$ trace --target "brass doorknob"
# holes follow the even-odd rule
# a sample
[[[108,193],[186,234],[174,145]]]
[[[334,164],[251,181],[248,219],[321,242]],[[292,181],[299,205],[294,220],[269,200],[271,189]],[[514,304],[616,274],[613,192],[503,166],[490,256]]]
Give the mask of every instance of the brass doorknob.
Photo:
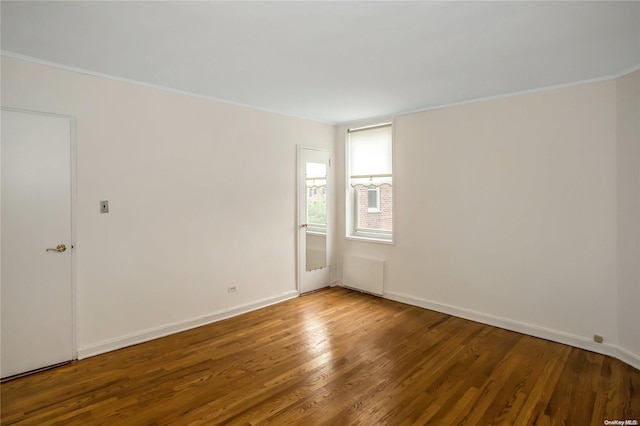
[[[61,252],[59,253],[66,251],[67,248],[65,244],[60,244],[55,248],[47,248],[46,251],[52,251]]]

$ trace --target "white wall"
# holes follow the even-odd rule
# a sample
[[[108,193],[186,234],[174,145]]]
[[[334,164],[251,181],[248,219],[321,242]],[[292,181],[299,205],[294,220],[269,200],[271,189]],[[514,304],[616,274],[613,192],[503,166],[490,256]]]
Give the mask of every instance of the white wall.
[[[625,354],[640,359],[640,70],[621,78],[617,82],[618,176],[618,275],[619,282],[618,295],[618,310],[619,344]]]
[[[385,297],[612,354],[617,352],[618,336],[617,223],[616,80],[606,81],[467,104],[396,117],[394,127],[395,161],[395,246],[344,240],[345,223],[338,223],[338,253],[386,260]],[[344,134],[346,125],[337,132],[338,183],[344,176]],[[636,312],[620,318],[630,333],[637,335],[637,299],[632,303]],[[628,295],[637,294],[637,280],[625,286]],[[593,344],[593,334],[604,335],[605,345]],[[344,188],[340,188],[338,210],[344,210]]]
[[[337,188],[335,254],[339,264],[343,253],[386,260],[384,296],[610,354],[626,356],[626,361],[640,366],[640,299],[640,143],[638,126],[640,73],[613,80],[428,111],[395,118],[396,245],[344,240],[344,129],[327,125],[91,76],[2,57],[2,105],[77,116],[78,157],[77,261],[79,346],[84,356],[295,295],[295,144],[332,148],[335,138]],[[112,212],[106,215],[98,214],[98,201],[108,198]],[[605,336],[605,345],[592,343],[593,333]],[[238,285],[239,293],[227,294],[226,286]]]
[[[296,295],[296,163],[296,144],[332,148],[334,140],[333,126],[63,70],[3,56],[2,67],[2,105],[77,117],[77,262],[78,332],[80,356],[103,351],[240,311],[243,305],[256,306]],[[99,200],[110,200],[110,214],[99,214]],[[227,294],[227,285],[238,285],[238,293]]]

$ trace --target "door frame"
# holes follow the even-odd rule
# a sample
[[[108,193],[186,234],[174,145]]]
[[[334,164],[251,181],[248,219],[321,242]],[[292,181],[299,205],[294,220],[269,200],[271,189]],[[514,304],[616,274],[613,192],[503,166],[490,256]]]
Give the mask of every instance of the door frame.
[[[301,262],[301,255],[300,240],[301,234],[300,230],[302,224],[300,220],[301,193],[300,189],[301,181],[301,154],[303,150],[319,151],[326,153],[329,159],[327,170],[327,190],[329,195],[327,198],[327,232],[326,236],[327,258],[327,269],[330,282],[327,284],[331,285],[331,276],[333,269],[330,261],[332,253],[332,247],[333,211],[333,181],[331,161],[331,154],[332,152],[330,148],[301,145],[296,145],[296,217],[295,221],[296,239],[296,274],[297,282],[296,284],[298,296],[302,295],[301,288],[302,271],[300,266]]]
[[[72,328],[72,361],[78,359],[78,335],[77,318],[78,314],[77,303],[77,278],[76,255],[77,244],[76,240],[77,176],[77,148],[76,117],[74,116],[20,108],[3,106],[0,106],[0,110],[37,115],[61,118],[69,120],[70,130],[70,192],[70,226],[71,236],[70,234],[71,248],[70,252],[71,260],[71,292],[72,316],[71,320]]]

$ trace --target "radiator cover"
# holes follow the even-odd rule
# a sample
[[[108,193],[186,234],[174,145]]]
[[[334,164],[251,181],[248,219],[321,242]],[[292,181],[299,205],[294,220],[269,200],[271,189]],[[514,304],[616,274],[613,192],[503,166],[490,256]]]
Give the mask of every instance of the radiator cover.
[[[354,289],[382,296],[383,294],[385,261],[373,259],[358,257],[348,255],[343,257],[343,277],[342,281],[344,286]]]

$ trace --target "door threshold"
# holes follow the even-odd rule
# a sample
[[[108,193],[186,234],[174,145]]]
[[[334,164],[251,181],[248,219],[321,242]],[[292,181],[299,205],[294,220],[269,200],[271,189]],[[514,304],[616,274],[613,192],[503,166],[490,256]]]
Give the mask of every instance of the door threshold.
[[[312,294],[318,292],[329,289],[331,287],[328,285],[325,287],[324,287],[312,290],[307,292],[301,293],[300,292],[299,296],[303,296]]]

